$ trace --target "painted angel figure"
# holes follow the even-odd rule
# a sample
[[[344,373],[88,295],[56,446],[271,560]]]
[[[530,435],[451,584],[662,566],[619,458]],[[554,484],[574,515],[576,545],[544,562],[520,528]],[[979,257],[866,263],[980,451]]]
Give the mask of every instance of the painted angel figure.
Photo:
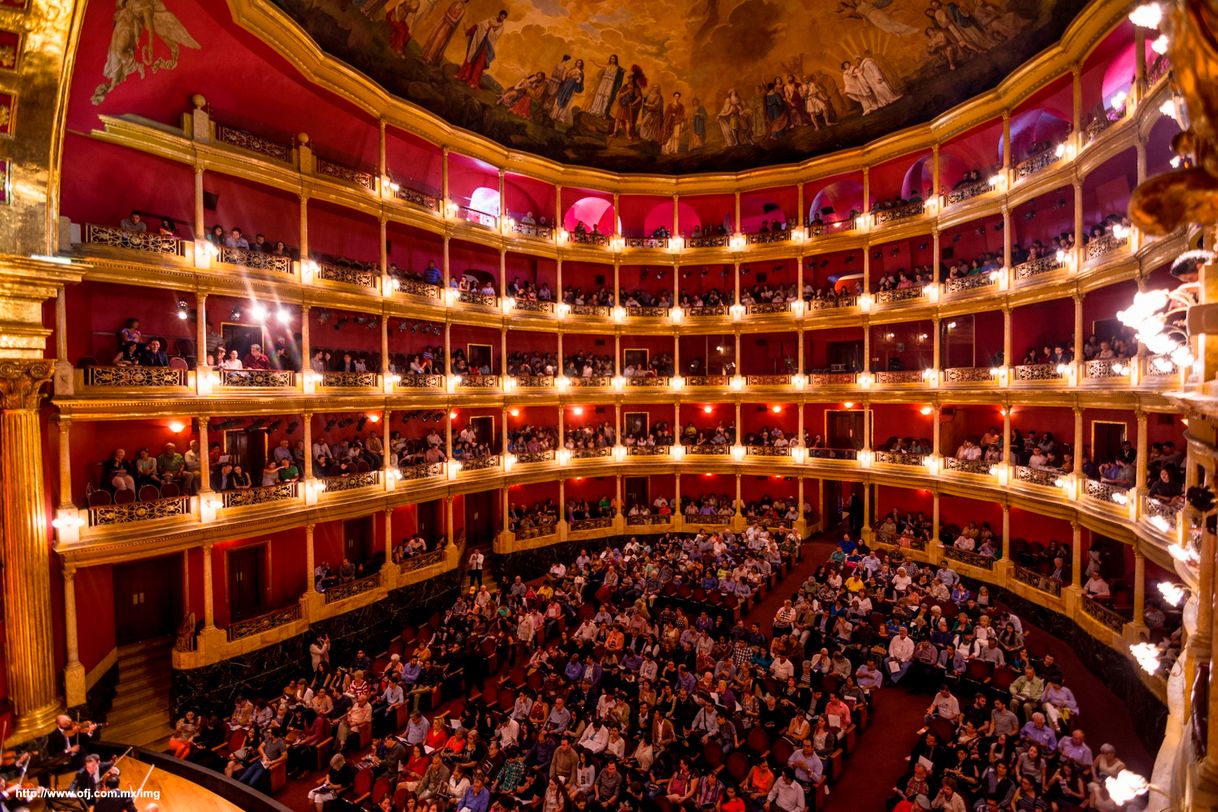
[[[841,0],[834,12],[847,16],[864,20],[881,31],[890,35],[905,36],[920,33],[917,29],[891,17],[884,9],[891,4],[892,0],[877,0],[873,2],[866,0]]]
[[[113,30],[103,73],[107,80],[95,89],[92,100],[95,105],[100,105],[111,91],[133,74],[144,77],[146,67],[155,73],[161,69],[171,70],[177,66],[181,46],[199,50],[199,45],[174,14],[167,9],[163,0],[117,0],[113,21]],[[155,50],[158,37],[171,51],[168,57],[155,57]]]

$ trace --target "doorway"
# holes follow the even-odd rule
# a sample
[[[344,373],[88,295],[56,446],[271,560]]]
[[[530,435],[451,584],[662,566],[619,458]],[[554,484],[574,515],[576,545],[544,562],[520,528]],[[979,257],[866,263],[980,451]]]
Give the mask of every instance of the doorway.
[[[244,359],[248,353],[251,346],[257,343],[265,351],[269,349],[264,326],[259,325],[253,326],[237,323],[222,322],[221,331],[223,343],[227,350],[237,350],[239,358]]]
[[[467,349],[467,360],[470,371],[482,374],[494,374],[492,346],[488,344],[468,344]]]
[[[1117,459],[1122,445],[1126,440],[1126,424],[1121,421],[1096,421],[1092,422],[1091,440],[1092,460],[1098,464],[1109,462]]]
[[[940,323],[941,359],[942,369],[976,366],[975,317],[971,315],[960,315]]]
[[[827,410],[826,415],[826,444],[829,449],[846,450],[858,450],[864,448],[864,442],[867,412],[859,410]]]
[[[495,437],[495,424],[493,416],[479,416],[475,417],[471,417],[469,423],[474,432],[476,443],[485,444],[490,447],[492,453],[497,453],[500,446]]]
[[[831,341],[826,344],[826,356],[830,372],[860,372],[863,367],[863,341]]]
[[[623,435],[629,437],[633,437],[637,439],[646,439],[649,433],[649,414],[646,412],[627,412],[623,414]]]
[[[469,545],[474,546],[482,545],[492,542],[495,534],[495,498],[498,493],[490,490],[465,494],[464,501],[466,537]]]
[[[236,621],[262,614],[266,605],[265,590],[268,583],[265,572],[268,547],[263,543],[226,551],[226,567],[228,575],[228,593],[231,620]]]
[[[640,505],[650,505],[649,492],[649,477],[625,477],[624,482],[625,506]]]
[[[373,524],[373,517],[371,515],[343,521],[343,531],[344,557],[358,566],[367,565],[372,557],[374,529]]]
[[[417,533],[430,544],[444,535],[444,513],[442,500],[436,499],[421,503],[417,507]]]
[[[113,566],[113,577],[116,645],[120,646],[175,634],[182,611],[182,558],[178,556],[164,556]]]
[[[224,452],[234,465],[241,465],[244,471],[249,474],[254,483],[261,484],[261,476],[267,461],[268,437],[266,429],[240,429],[224,431]]]

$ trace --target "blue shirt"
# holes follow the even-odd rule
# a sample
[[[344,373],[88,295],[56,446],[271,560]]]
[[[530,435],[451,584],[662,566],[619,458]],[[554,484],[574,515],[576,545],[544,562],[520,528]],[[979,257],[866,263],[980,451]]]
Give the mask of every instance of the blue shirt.
[[[484,786],[479,792],[475,793],[472,784],[465,792],[458,804],[458,809],[464,809],[468,808],[471,812],[487,812],[490,800],[490,793]]]

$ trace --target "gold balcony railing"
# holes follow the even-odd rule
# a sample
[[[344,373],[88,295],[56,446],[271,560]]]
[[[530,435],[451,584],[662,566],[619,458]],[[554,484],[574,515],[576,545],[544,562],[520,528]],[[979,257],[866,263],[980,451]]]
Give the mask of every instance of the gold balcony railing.
[[[944,545],[942,549],[943,557],[975,567],[988,570],[993,570],[995,558],[972,551],[959,549],[950,545]]]
[[[292,259],[288,256],[281,256],[248,249],[226,247],[219,248],[219,262],[256,270],[264,270],[287,274],[292,274]]]
[[[609,528],[613,526],[614,519],[611,517],[594,517],[592,518],[574,520],[569,523],[570,529],[573,532]]]
[[[86,386],[104,388],[186,387],[188,382],[188,370],[168,367],[122,366],[92,366],[84,368],[84,382]]]
[[[399,565],[399,571],[403,573],[414,571],[430,566],[441,563],[444,559],[444,553],[443,548],[425,552],[403,559]]]
[[[925,211],[925,204],[921,202],[910,202],[895,207],[878,210],[873,212],[873,222],[878,226],[897,221],[921,216]]]
[[[986,193],[992,189],[987,181],[983,180],[962,185],[955,188],[951,191],[941,196],[944,207],[950,207]]]
[[[379,588],[381,584],[381,573],[377,573],[347,582],[341,582],[326,589],[324,593],[324,602],[328,604],[359,595]]]
[[[404,480],[416,480],[440,476],[444,473],[444,463],[423,463],[421,464],[409,465],[401,467],[402,476]]]
[[[498,389],[500,386],[500,376],[492,374],[474,374],[470,373],[462,377],[458,385],[458,389]]]
[[[491,294],[486,294],[475,291],[459,291],[457,299],[458,303],[489,307],[496,307],[498,304],[498,296]]]
[[[1017,581],[1060,599],[1063,586],[1062,582],[1030,569],[1015,564],[1011,569],[1013,578]]]
[[[1014,281],[1018,283],[1027,281],[1037,276],[1055,271],[1064,267],[1061,261],[1057,259],[1056,255],[1048,255],[1029,260],[1019,264],[1013,269]]]
[[[500,465],[500,455],[487,455],[481,457],[460,459],[462,472],[471,472],[487,470],[493,468],[498,468]]]
[[[947,368],[942,371],[941,381],[945,384],[982,383],[993,383],[994,375],[989,368],[981,367],[958,367],[956,368]]]
[[[288,500],[297,498],[299,483],[295,482],[285,482],[274,485],[222,491],[222,506],[226,508],[259,505]]]
[[[379,286],[380,270],[367,265],[347,264],[340,264],[329,262],[318,262],[316,275],[318,279],[360,287],[375,289]]]
[[[1047,168],[1059,160],[1056,152],[1057,148],[1055,144],[1042,151],[1031,156],[1015,165],[1014,170],[1014,177],[1017,182],[1029,177]]]
[[[1106,379],[1128,376],[1130,365],[1135,362],[1129,359],[1096,359],[1085,362],[1085,376],[1089,379]]]
[[[185,257],[187,241],[174,237],[161,235],[151,232],[131,232],[118,228],[93,224],[85,224],[83,237],[86,244],[101,245],[130,250],[161,256]]]
[[[1035,469],[1025,466],[1014,466],[1015,479],[1021,482],[1049,487],[1056,487],[1056,481],[1063,476],[1061,472],[1057,471],[1039,469]]]
[[[378,383],[378,374],[374,372],[332,372],[328,371],[322,373],[321,385],[326,388],[376,388]]]
[[[1104,502],[1117,505],[1128,505],[1128,498],[1127,489],[1097,480],[1087,479],[1084,482],[1084,492],[1088,497]]]
[[[333,178],[372,191],[376,189],[376,173],[349,167],[320,158],[315,158],[315,167],[317,174]]]
[[[294,603],[288,606],[254,617],[232,622],[225,628],[227,640],[231,642],[263,633],[302,619],[300,603]]]
[[[1019,382],[1060,382],[1064,374],[1058,371],[1057,365],[1049,363],[1047,364],[1039,364],[1019,365],[1014,368],[1014,381]]]
[[[92,507],[88,507],[88,527],[100,527],[187,516],[191,514],[190,497],[179,496],[166,498]]]
[[[437,285],[410,278],[404,278],[399,280],[398,292],[403,294],[421,297],[429,299],[439,299],[441,288]]]
[[[514,300],[513,310],[524,313],[540,313],[551,314],[555,312],[555,303],[551,301],[543,301],[518,298]]]
[[[987,273],[978,273],[960,277],[950,278],[946,281],[945,290],[948,295],[955,295],[997,287],[997,281]]]
[[[921,287],[915,286],[915,287],[891,289],[892,290],[882,290],[875,293],[874,297],[876,304],[892,304],[912,301],[923,297],[923,291]]]
[[[401,184],[393,194],[396,198],[410,204],[436,213],[440,212],[440,205],[441,201],[439,197]]]
[[[1086,243],[1086,261],[1090,263],[1098,260],[1109,254],[1119,250],[1129,244],[1128,236],[1118,238],[1112,234],[1107,234],[1092,239]]]
[[[1084,613],[1116,633],[1121,633],[1127,621],[1121,614],[1103,603],[1085,594],[1081,598],[1081,607]]]
[[[241,370],[220,370],[220,385],[224,387],[241,388],[266,388],[281,389],[290,388],[295,385],[295,372],[288,370],[264,370],[245,369]]]
[[[215,138],[218,142],[259,154],[282,162],[293,163],[293,150],[291,146],[269,139],[251,132],[217,123],[215,129]]]
[[[921,453],[880,451],[874,451],[874,462],[879,463],[906,466],[923,466],[925,463],[926,455]]]
[[[943,459],[943,465],[946,470],[950,470],[973,474],[989,475],[990,469],[994,464],[983,460],[966,460],[950,456]]]
[[[357,472],[320,478],[324,487],[323,492],[328,494],[375,486],[380,483],[380,470],[374,470],[365,472]]]
[[[555,377],[552,375],[518,375],[514,377],[516,388],[535,388],[548,389],[555,387]]]
[[[405,389],[430,389],[443,387],[444,383],[444,376],[441,374],[426,374],[402,373],[397,383],[397,387]]]

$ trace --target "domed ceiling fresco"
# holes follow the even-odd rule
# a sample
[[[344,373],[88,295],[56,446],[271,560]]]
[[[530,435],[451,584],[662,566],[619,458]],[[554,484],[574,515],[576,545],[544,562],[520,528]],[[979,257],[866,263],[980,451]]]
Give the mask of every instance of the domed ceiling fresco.
[[[1082,0],[748,0],[531,0],[271,0],[302,26],[324,50],[359,70],[390,92],[509,147],[566,162],[622,171],[729,171],[798,160],[818,153],[856,145],[932,117],[993,86],[1017,66],[1056,40],[1083,4]]]

